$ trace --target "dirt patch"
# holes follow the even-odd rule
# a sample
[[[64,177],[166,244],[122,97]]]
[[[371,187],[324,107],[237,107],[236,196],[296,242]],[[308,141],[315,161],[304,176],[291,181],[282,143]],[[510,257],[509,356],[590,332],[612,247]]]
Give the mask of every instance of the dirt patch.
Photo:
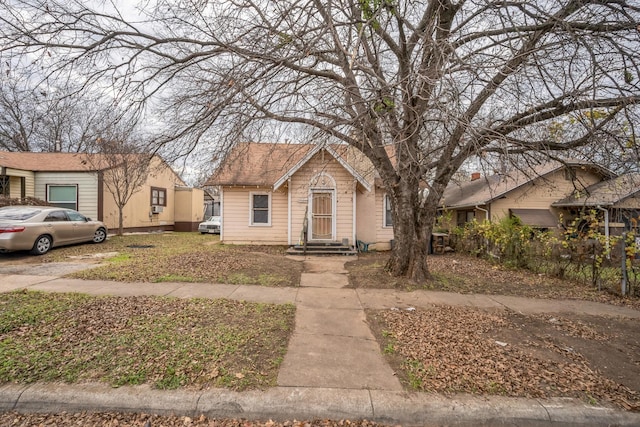
[[[629,306],[640,309],[640,300],[636,298],[626,298],[604,291],[598,291],[595,287],[530,272],[525,270],[511,269],[492,264],[482,259],[459,254],[433,255],[427,260],[432,279],[420,285],[403,278],[393,277],[383,269],[390,254],[383,252],[360,254],[358,259],[346,264],[349,274],[350,287],[359,288],[393,288],[405,290],[423,289],[462,293],[517,296],[550,299],[577,299]]]
[[[636,320],[575,315],[523,315],[518,313],[499,311],[489,311],[460,307],[434,307],[427,310],[389,310],[368,312],[368,319],[384,353],[406,387],[417,390],[447,393],[466,393],[540,398],[557,397],[579,397],[589,404],[612,404],[628,410],[640,410],[640,325]]]

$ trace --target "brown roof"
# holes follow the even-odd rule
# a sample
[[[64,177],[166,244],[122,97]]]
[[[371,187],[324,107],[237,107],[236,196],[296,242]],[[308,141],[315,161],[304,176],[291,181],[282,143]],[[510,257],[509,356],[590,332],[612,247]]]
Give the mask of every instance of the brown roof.
[[[605,206],[612,206],[640,192],[640,173],[627,173],[616,178],[601,182],[588,187],[582,192],[576,193],[566,198],[553,203],[552,206],[557,207]]]
[[[218,169],[205,185],[242,186],[254,186],[271,187],[304,159],[317,146],[313,144],[254,143],[242,143],[235,146],[223,161]],[[332,151],[338,155],[356,172],[366,178],[372,174],[373,170],[370,164],[362,154],[358,154],[353,148],[345,145],[331,145]]]
[[[592,168],[603,176],[610,177],[612,173],[601,167],[591,163],[578,162],[572,161],[564,164],[557,162],[550,162],[523,171],[519,170],[509,174],[497,174],[485,177],[472,181],[452,183],[448,186],[444,193],[442,200],[442,204],[448,208],[453,208],[472,207],[480,205],[485,205],[526,184],[538,179],[542,179],[551,173],[561,169],[567,166]]]
[[[31,152],[10,152],[0,151],[0,167],[6,167],[16,169],[41,172],[76,172],[102,169],[95,166],[99,164],[99,154],[69,153]],[[92,158],[93,162],[88,161],[90,155]]]

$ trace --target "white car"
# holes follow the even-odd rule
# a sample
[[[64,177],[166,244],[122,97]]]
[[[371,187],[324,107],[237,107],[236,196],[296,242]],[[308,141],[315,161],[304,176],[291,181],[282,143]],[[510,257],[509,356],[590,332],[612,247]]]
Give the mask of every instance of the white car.
[[[198,231],[202,234],[220,234],[221,228],[221,216],[211,216],[203,222],[198,225]]]

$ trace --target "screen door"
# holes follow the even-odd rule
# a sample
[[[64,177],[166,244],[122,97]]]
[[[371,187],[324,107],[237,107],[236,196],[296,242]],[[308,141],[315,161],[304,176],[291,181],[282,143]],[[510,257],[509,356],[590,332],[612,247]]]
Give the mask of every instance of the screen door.
[[[313,192],[312,197],[311,239],[314,240],[333,240],[333,192]]]

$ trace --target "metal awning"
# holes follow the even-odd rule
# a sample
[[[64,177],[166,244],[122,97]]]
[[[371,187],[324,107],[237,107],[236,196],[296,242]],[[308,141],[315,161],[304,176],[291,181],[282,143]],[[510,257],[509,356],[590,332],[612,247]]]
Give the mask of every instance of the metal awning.
[[[557,228],[559,221],[548,209],[510,209],[510,214],[519,217],[523,224],[538,228]]]

